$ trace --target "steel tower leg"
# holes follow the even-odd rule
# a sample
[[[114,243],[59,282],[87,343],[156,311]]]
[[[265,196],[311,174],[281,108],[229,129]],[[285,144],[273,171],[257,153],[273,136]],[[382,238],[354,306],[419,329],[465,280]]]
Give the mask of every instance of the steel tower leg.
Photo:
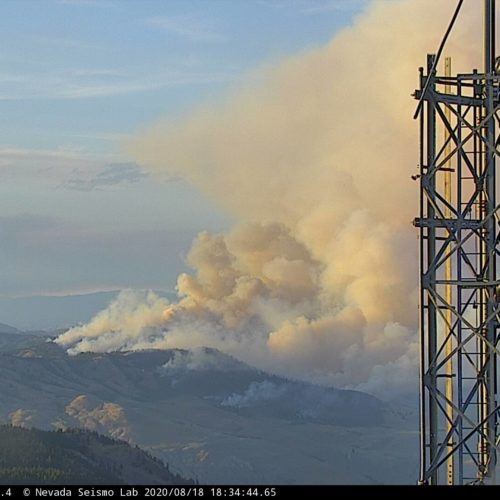
[[[484,217],[494,213],[496,205],[496,182],[495,126],[494,85],[493,81],[495,64],[495,42],[496,38],[495,21],[495,0],[485,0],[485,48],[484,46],[486,89],[485,96],[486,130],[485,161],[484,159],[486,195]],[[484,478],[493,478],[496,462],[496,453],[490,444],[496,440],[495,382],[495,354],[487,344],[482,343],[483,347],[484,378],[481,391],[482,417],[484,423],[483,434],[489,438],[481,440],[481,462],[484,469]],[[486,260],[485,265],[488,282],[493,283],[496,279],[496,231],[497,223],[495,217],[491,217],[486,225],[484,243],[486,247],[484,253]],[[495,294],[495,286],[485,289],[486,317],[494,316],[496,307]],[[496,330],[494,321],[489,321],[484,332],[490,344],[495,345]]]
[[[427,345],[429,365],[428,382],[431,386],[437,386],[437,376],[433,361],[436,357],[437,349],[437,325],[436,306],[431,300],[427,305],[427,322],[428,334]],[[431,463],[437,456],[438,423],[438,408],[435,394],[429,391],[428,400],[429,422],[429,459]],[[427,165],[434,165],[436,156],[436,112],[434,103],[429,102],[427,108]],[[430,285],[435,283],[436,274],[432,267],[436,252],[436,231],[435,227],[429,227],[427,237],[427,264],[428,268],[427,279]],[[433,175],[428,181],[427,215],[429,219],[435,219],[435,199],[436,179]],[[433,79],[435,75],[431,75],[435,56],[428,56],[427,67],[429,78]],[[438,470],[434,469],[429,479],[429,484],[438,484]],[[436,88],[432,82],[428,87],[431,91]]]

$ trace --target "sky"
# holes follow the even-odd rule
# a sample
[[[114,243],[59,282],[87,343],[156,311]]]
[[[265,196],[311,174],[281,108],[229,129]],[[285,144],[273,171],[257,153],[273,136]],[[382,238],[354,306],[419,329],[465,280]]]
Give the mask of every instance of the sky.
[[[0,1],[0,263],[0,297],[71,294],[126,288],[173,290],[178,273],[186,268],[185,256],[195,235],[201,230],[222,231],[235,223],[234,216],[222,211],[186,182],[175,177],[155,179],[128,157],[123,144],[158,120],[176,120],[204,103],[218,102],[254,76],[259,68],[271,67],[285,58],[324,44],[341,28],[349,25],[368,3],[364,0],[4,0]]]

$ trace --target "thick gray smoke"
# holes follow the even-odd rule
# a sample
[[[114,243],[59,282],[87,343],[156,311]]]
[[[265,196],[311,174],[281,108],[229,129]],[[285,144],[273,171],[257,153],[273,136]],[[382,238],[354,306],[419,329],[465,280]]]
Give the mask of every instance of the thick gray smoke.
[[[158,176],[180,175],[242,222],[226,234],[201,233],[194,242],[187,260],[194,272],[178,278],[179,303],[169,305],[152,294],[125,293],[87,325],[70,330],[56,340],[72,352],[201,346],[216,347],[260,368],[286,375],[344,387],[357,388],[381,395],[405,391],[416,384],[417,244],[411,221],[416,214],[417,187],[409,178],[417,169],[417,126],[411,119],[415,104],[410,95],[417,85],[417,68],[425,59],[425,54],[435,50],[454,6],[446,0],[374,1],[352,26],[339,32],[328,45],[300,54],[258,74],[250,86],[238,90],[225,102],[198,109],[181,121],[160,123],[127,145],[133,159]],[[455,56],[454,43],[466,48],[454,62],[455,69],[469,69],[479,49],[473,27],[478,25],[480,14],[470,1],[447,49]]]

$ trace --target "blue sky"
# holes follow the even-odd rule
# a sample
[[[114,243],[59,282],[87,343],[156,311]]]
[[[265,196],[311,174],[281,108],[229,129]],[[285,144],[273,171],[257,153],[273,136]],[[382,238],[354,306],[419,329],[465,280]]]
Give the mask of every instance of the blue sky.
[[[175,179],[165,183],[148,177],[123,154],[121,145],[124,139],[159,119],[181,116],[197,105],[217,99],[241,83],[251,70],[328,41],[340,27],[347,25],[368,2],[364,0],[0,0],[0,12],[0,296],[71,293],[128,287],[172,289],[192,238],[200,229],[222,230],[233,222],[183,182]]]

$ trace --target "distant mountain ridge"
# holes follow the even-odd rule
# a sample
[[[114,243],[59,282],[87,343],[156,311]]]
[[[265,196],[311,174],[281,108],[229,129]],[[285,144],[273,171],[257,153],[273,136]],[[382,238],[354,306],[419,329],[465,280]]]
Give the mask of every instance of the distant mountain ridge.
[[[2,323],[0,323],[0,333],[11,334],[15,334],[22,333],[21,331],[16,328],[6,324]]]
[[[0,321],[14,326],[18,329],[25,331],[36,330],[52,330],[71,327],[79,323],[86,323],[96,314],[107,307],[111,301],[115,299],[120,290],[116,290],[101,292],[60,296],[34,296],[14,298],[0,297]],[[173,300],[177,296],[173,293],[157,291],[155,292],[161,296]]]
[[[185,477],[191,477],[203,484],[225,483],[238,484],[361,484],[414,482],[418,442],[411,412],[397,412],[380,400],[363,392],[341,390],[287,379],[263,372],[215,349],[204,348],[188,350],[173,349],[131,352],[89,353],[70,356],[61,348],[44,337],[0,334],[0,419],[23,426],[50,429],[84,428],[136,444],[165,461]]]
[[[214,349],[203,348],[191,351],[177,350],[149,350],[133,352],[85,353],[70,357],[58,346],[39,337],[29,336],[26,341],[0,354],[0,376],[4,389],[14,385],[25,398],[30,394],[32,401],[36,401],[37,393],[45,390],[47,384],[67,388],[68,403],[80,394],[89,394],[103,401],[112,401],[119,397],[153,402],[164,401],[184,395],[205,399],[220,408],[232,413],[249,414],[258,413],[281,418],[318,421],[347,426],[360,425],[375,425],[383,423],[384,404],[376,398],[362,392],[341,390],[313,385],[309,383],[289,380],[263,372]],[[24,340],[24,336],[20,335],[15,340]]]

